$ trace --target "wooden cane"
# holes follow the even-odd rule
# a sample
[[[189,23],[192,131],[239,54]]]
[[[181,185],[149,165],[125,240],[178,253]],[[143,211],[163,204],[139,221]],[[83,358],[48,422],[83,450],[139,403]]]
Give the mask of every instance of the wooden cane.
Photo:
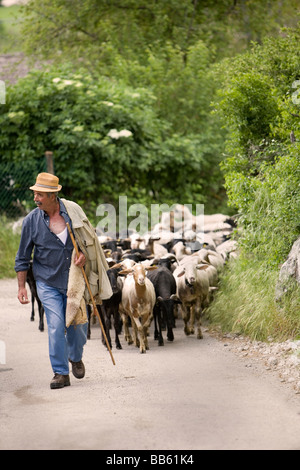
[[[91,298],[94,310],[94,314],[96,314],[98,318],[101,329],[108,349],[113,363],[115,366],[115,361],[110,347],[107,338],[101,319],[100,315],[97,308],[94,298],[91,291],[90,285],[83,267],[81,267],[82,273],[87,287]],[[66,223],[69,232],[74,248],[76,252],[77,257],[79,257],[79,251],[74,236],[70,227],[69,223]]]

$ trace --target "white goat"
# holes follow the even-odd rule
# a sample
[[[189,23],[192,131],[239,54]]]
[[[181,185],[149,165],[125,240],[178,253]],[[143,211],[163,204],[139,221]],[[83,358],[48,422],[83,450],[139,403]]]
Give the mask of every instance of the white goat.
[[[202,309],[209,305],[209,279],[205,272],[209,265],[202,264],[198,264],[197,259],[190,256],[191,257],[186,257],[185,262],[176,268],[173,274],[175,278],[177,287],[177,295],[182,303],[181,308],[183,319],[185,324],[184,331],[186,335],[193,334],[195,321],[197,321],[197,338],[202,339],[201,324],[201,317]]]
[[[153,318],[153,309],[156,301],[156,297],[154,287],[151,281],[146,276],[146,270],[157,269],[154,265],[147,268],[140,264],[136,264],[131,268],[120,271],[119,275],[126,275],[122,292],[122,300],[120,306],[120,313],[121,313],[124,326],[125,338],[129,345],[133,343],[140,348],[140,353],[145,353],[147,349],[149,349],[147,336],[149,327]],[[133,330],[134,341],[133,342],[129,330],[127,320],[127,316],[130,317]]]

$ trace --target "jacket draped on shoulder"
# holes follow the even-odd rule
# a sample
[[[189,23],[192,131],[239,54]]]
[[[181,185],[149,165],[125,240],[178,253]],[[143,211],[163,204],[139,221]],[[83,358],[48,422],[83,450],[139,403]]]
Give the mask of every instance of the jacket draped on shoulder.
[[[79,248],[86,257],[85,272],[90,285],[91,291],[95,300],[96,304],[101,304],[102,300],[110,298],[113,293],[107,274],[109,268],[103,251],[95,231],[81,207],[76,203],[65,199],[61,199],[65,207],[72,222],[72,228],[74,236]],[[83,323],[87,323],[86,305],[92,302],[89,292],[85,284],[84,278],[81,269],[74,264],[75,250],[74,250],[69,274],[68,289],[67,294],[66,325]]]

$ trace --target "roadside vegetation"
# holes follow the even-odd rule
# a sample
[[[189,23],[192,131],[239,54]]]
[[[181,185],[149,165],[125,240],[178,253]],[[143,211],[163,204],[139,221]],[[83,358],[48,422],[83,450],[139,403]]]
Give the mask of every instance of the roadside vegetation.
[[[205,316],[210,320],[210,328],[240,335],[244,335],[258,341],[284,341],[291,338],[300,339],[300,320],[299,316],[300,306],[300,297],[299,286],[295,283],[294,287],[280,304],[275,301],[275,286],[278,280],[278,269],[267,266],[256,258],[243,256],[238,259],[230,261],[220,279],[219,291]]]
[[[14,266],[14,262],[16,254],[18,249],[20,238],[20,234],[14,234],[11,227],[8,222],[3,216],[0,219],[0,279],[8,278],[15,276]]]
[[[219,92],[216,108],[226,121],[228,130],[226,146],[226,157],[222,163],[229,205],[237,208],[239,224],[239,237],[240,255],[237,261],[229,265],[221,283],[220,291],[208,313],[212,322],[218,323],[225,329],[237,331],[258,339],[296,337],[300,335],[300,304],[299,285],[295,285],[285,300],[279,305],[275,300],[275,289],[281,264],[285,261],[294,242],[300,235],[300,101],[298,97],[300,86],[300,71],[298,58],[300,54],[299,39],[300,27],[292,30],[286,30],[283,36],[275,39],[266,39],[262,45],[255,45],[241,57],[237,57],[228,64],[226,60],[221,66],[220,72],[223,77],[226,67],[226,79],[224,88]]]

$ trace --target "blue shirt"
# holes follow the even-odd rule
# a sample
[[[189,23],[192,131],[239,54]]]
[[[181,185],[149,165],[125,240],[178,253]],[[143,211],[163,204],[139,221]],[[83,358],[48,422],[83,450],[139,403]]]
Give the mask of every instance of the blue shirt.
[[[33,261],[33,271],[35,279],[43,282],[58,289],[67,290],[68,281],[73,245],[69,233],[65,244],[49,229],[49,216],[43,210],[36,208],[27,215],[23,221],[20,244],[15,261],[15,271],[28,271],[33,249],[34,250]],[[60,214],[72,227],[70,219],[64,205],[59,198],[60,208]]]

